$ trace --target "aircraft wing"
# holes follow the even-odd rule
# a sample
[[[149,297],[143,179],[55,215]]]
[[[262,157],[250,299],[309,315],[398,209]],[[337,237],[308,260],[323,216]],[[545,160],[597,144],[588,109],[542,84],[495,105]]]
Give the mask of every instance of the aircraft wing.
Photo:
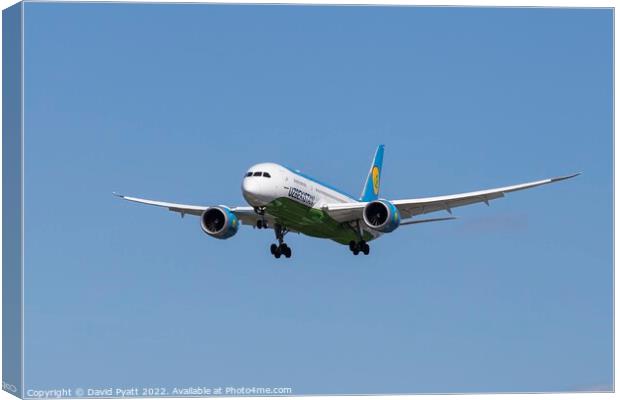
[[[129,201],[149,205],[166,208],[171,211],[180,213],[182,217],[186,214],[200,216],[209,206],[202,206],[182,204],[159,201],[121,195],[114,192],[114,195]],[[256,213],[252,207],[246,206],[239,207],[228,207],[239,219],[243,224],[255,226],[257,221],[263,217]],[[272,223],[267,225],[272,225],[275,221],[273,217],[267,214],[263,218],[267,221]]]
[[[391,203],[397,207],[403,219],[409,218],[414,216],[438,211],[445,210],[451,213],[452,208],[483,202],[487,204],[491,200],[503,197],[507,193],[531,188],[556,182],[571,178],[580,174],[575,174],[509,186],[472,192],[458,194],[423,198],[395,200]],[[323,208],[331,217],[340,222],[346,222],[361,219],[366,202],[327,204]]]

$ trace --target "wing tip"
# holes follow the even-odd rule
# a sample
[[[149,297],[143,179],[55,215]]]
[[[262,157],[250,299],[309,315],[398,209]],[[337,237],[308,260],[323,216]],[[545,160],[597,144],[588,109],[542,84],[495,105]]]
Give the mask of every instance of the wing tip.
[[[572,174],[558,177],[554,178],[551,179],[551,182],[556,182],[573,178],[582,174],[582,172],[578,172]]]

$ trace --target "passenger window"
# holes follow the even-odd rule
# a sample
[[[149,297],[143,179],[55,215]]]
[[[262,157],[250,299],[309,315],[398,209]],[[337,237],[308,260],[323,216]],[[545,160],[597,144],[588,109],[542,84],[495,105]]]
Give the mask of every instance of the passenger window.
[[[251,172],[247,172],[247,174],[245,176],[247,177],[252,176],[253,173]]]
[[[271,176],[268,172],[264,172],[263,174],[263,178],[264,177],[270,178]]]
[[[262,174],[262,172],[255,172],[254,171],[253,176],[261,176]]]

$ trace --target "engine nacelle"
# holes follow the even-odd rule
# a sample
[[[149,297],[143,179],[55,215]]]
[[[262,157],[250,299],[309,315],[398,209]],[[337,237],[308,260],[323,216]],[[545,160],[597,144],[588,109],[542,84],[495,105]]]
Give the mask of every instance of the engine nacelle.
[[[400,217],[398,209],[393,204],[386,200],[376,200],[368,203],[363,210],[363,220],[372,229],[385,233],[394,231],[400,225]]]
[[[208,207],[201,215],[201,227],[204,232],[210,236],[220,239],[226,239],[231,237],[236,234],[239,226],[239,221],[236,215],[227,208],[222,206]]]

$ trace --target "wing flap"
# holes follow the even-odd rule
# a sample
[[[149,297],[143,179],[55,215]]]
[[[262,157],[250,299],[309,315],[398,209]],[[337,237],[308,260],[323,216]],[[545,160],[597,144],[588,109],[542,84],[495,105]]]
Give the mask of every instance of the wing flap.
[[[442,218],[435,218],[416,220],[410,220],[402,222],[401,223],[400,225],[407,225],[418,224],[422,223],[435,222],[451,220],[455,220],[457,218],[455,217],[444,217]]]
[[[407,218],[418,215],[445,210],[452,214],[452,208],[459,207],[482,202],[486,203],[505,196],[503,192],[483,195],[475,195],[459,198],[452,198],[452,196],[439,197],[435,198],[406,200],[399,200],[392,203],[400,210],[402,218]]]

